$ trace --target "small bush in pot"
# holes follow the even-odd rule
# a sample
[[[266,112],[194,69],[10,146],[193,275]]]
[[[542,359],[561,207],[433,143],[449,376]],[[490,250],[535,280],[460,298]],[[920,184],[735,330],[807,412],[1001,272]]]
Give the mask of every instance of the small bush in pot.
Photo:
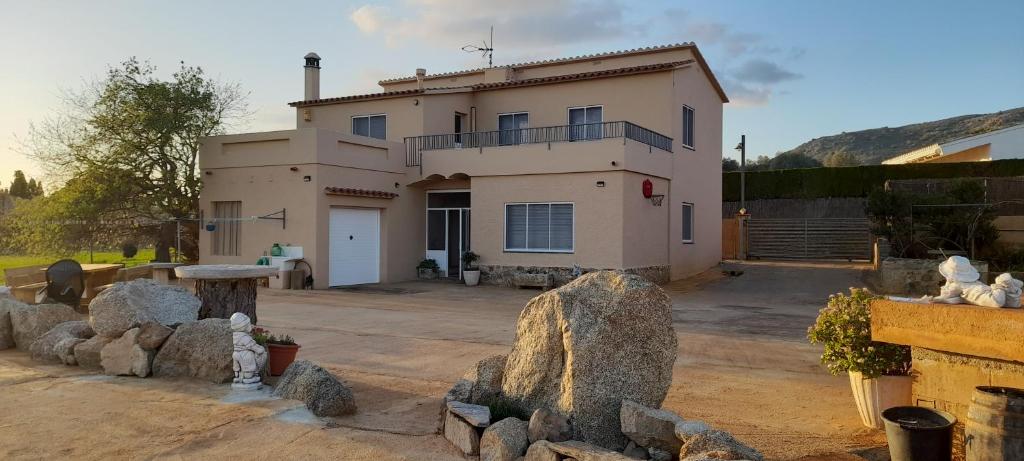
[[[476,262],[480,259],[479,255],[472,251],[470,249],[464,253],[462,258],[463,262],[463,277],[467,286],[474,286],[479,283],[480,275],[479,267],[476,266]]]
[[[824,345],[821,361],[833,375],[848,374],[863,422],[867,427],[882,428],[881,412],[890,407],[910,404],[910,379],[909,374],[911,363],[910,347],[872,341],[871,334],[870,303],[879,297],[864,289],[851,288],[849,295],[839,293],[830,296],[826,307],[821,309],[815,323],[808,330],[808,338],[811,343]]]
[[[267,348],[270,373],[273,377],[282,375],[289,365],[294,361],[298,351],[301,347],[294,340],[290,335],[284,335],[279,337],[272,334],[267,329],[257,328],[253,328],[253,340]]]
[[[425,259],[419,263],[417,267],[418,273],[418,277],[421,279],[425,279],[430,280],[438,278],[439,266],[435,259]]]

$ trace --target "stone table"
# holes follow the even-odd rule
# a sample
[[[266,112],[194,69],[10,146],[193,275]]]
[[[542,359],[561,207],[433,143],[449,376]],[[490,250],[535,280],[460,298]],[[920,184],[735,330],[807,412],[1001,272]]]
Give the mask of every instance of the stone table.
[[[182,263],[161,262],[149,263],[153,273],[153,279],[161,283],[168,284],[170,283],[170,273],[174,271],[174,269],[183,265]]]
[[[199,319],[210,318],[230,318],[233,313],[241,312],[249,316],[253,324],[257,323],[256,307],[257,287],[258,279],[277,275],[277,268],[272,266],[250,265],[189,265],[174,268],[177,278],[194,280],[196,296],[200,298],[202,302],[199,313]]]

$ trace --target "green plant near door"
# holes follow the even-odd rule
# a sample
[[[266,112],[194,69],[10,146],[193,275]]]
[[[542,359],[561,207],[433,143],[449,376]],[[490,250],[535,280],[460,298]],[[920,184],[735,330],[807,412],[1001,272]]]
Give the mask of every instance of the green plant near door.
[[[474,252],[470,250],[464,252],[462,257],[464,270],[478,270],[476,263],[480,258],[480,256]]]
[[[814,325],[808,329],[808,338],[811,343],[825,345],[821,361],[834,376],[847,372],[859,372],[869,378],[881,376],[902,376],[908,374],[911,360],[909,347],[905,346],[872,341],[870,330],[870,302],[880,298],[864,289],[851,288],[850,296],[840,293],[830,296],[826,307],[821,309]]]

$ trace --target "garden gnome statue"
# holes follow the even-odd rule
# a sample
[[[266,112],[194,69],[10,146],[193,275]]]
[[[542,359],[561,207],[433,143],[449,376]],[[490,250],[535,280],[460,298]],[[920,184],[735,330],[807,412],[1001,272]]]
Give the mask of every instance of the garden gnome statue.
[[[233,343],[233,361],[234,379],[231,388],[245,390],[255,390],[261,388],[261,372],[267,361],[267,353],[265,348],[257,343],[250,334],[252,327],[249,317],[245,313],[237,312],[231,316],[230,321]]]

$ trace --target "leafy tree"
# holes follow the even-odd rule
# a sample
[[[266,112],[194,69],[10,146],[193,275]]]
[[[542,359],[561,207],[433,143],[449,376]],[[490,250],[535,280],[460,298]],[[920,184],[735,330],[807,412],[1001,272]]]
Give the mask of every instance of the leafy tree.
[[[737,160],[730,158],[722,158],[722,172],[738,171],[740,168],[739,162]]]
[[[24,174],[22,170],[16,170],[14,173],[14,179],[10,187],[9,192],[10,195],[17,198],[27,199],[32,198],[31,190]]]
[[[813,168],[822,166],[821,162],[804,154],[791,152],[780,154],[771,159],[769,164],[771,169],[775,170],[782,169],[805,168]]]
[[[67,181],[67,185],[52,194],[61,197],[46,204],[55,216],[75,217],[82,209],[94,211],[89,216],[106,235],[119,234],[121,219],[137,223],[137,237],[155,242],[157,260],[167,261],[170,257],[170,247],[175,244],[175,221],[196,218],[201,184],[197,157],[200,137],[224,133],[231,124],[247,117],[245,96],[236,85],[219,83],[206,76],[200,68],[182,65],[166,80],[158,79],[155,67],[132,58],[109,70],[105,79],[69,96],[67,108],[63,113],[32,127],[25,148],[27,153],[49,168],[54,177]],[[179,250],[188,259],[197,259],[198,226],[187,220]],[[82,206],[81,202],[64,197],[85,196],[104,207]],[[70,186],[74,189],[63,194],[59,191]],[[66,240],[74,235],[66,235],[59,240]],[[53,231],[68,232],[63,228]]]
[[[857,166],[861,165],[861,161],[853,154],[845,151],[837,151],[825,156],[823,163],[825,167],[842,167]]]
[[[33,178],[28,181],[28,191],[31,197],[41,196],[43,193],[42,182]]]

